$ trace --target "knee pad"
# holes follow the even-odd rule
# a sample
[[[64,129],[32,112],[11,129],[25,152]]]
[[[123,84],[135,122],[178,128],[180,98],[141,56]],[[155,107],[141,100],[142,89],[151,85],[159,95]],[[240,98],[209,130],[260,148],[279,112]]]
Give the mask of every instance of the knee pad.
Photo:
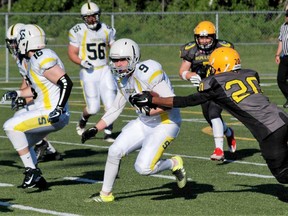
[[[135,163],[134,166],[135,170],[141,175],[147,176],[148,175],[151,173],[151,169],[143,167],[143,166],[140,165],[142,164]]]
[[[88,104],[86,107],[87,111],[90,115],[94,115],[98,113],[100,111],[100,107],[98,106],[92,105],[88,106]]]
[[[120,160],[122,158],[121,151],[117,146],[112,144],[109,148],[108,155],[109,158],[114,158],[118,160]]]

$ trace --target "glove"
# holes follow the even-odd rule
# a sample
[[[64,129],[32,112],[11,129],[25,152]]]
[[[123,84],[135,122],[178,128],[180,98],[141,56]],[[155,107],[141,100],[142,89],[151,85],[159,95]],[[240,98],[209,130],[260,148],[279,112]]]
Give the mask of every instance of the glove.
[[[48,121],[48,122],[53,123],[51,124],[58,122],[60,118],[61,114],[62,116],[63,110],[62,108],[55,108],[50,114],[49,112]]]
[[[16,100],[18,96],[18,93],[15,91],[7,91],[2,97],[1,101],[3,104],[4,101],[11,100]]]
[[[91,127],[93,128],[90,128],[83,132],[82,135],[81,142],[84,143],[87,141],[85,140],[92,139],[90,138],[95,137],[98,132],[98,129],[95,127]]]
[[[192,86],[197,87],[199,87],[199,85],[201,81],[201,77],[197,74],[195,76],[191,76],[190,79],[191,84],[192,82]]]
[[[152,102],[152,97],[153,97],[149,91],[144,91],[141,93],[134,94],[129,96],[129,101],[131,104],[133,106],[137,108],[141,108],[146,106],[150,108],[154,108],[154,109],[158,106],[155,106]]]
[[[21,108],[22,108],[26,105],[26,101],[23,97],[19,97],[17,98],[13,100],[12,99],[11,105],[11,109],[16,111],[20,109]]]
[[[136,112],[139,114],[143,114],[147,116],[150,116],[150,112],[151,108],[147,106],[139,107],[138,107],[135,105],[134,107],[136,108]]]
[[[82,60],[81,62],[81,66],[84,68],[89,69],[93,69],[94,67],[91,63],[85,60]]]
[[[210,66],[208,65],[201,65],[197,67],[195,71],[196,71],[196,75],[197,73],[202,79],[206,77],[207,77],[207,70],[208,70]]]

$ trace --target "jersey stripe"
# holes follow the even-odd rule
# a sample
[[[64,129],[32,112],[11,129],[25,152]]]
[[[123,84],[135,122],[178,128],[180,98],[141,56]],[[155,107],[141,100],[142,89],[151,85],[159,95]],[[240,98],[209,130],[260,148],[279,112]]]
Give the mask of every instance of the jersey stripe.
[[[49,92],[46,86],[43,84],[42,83],[37,76],[33,70],[30,70],[31,74],[31,76],[32,76],[35,83],[39,88],[41,91],[43,95],[43,98],[44,106],[46,109],[50,109],[52,107],[49,95]]]
[[[86,59],[86,55],[87,55],[86,51],[86,47],[85,43],[86,45],[87,35],[88,31],[86,31],[88,30],[84,31],[83,38],[81,42],[82,52],[81,53],[81,57],[79,58],[83,59]]]
[[[162,70],[158,70],[154,72],[151,76],[148,81],[149,85],[153,80],[153,79],[159,75],[163,74],[162,73]]]

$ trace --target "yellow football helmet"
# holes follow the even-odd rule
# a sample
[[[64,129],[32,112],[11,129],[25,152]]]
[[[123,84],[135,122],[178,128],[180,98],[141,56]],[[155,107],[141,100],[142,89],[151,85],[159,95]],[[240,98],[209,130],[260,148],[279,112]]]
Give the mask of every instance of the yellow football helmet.
[[[194,31],[194,35],[195,41],[199,48],[203,50],[208,50],[214,48],[214,46],[216,42],[216,28],[214,24],[212,22],[208,21],[202,21],[195,27]],[[208,44],[200,44],[199,39],[199,37],[209,37],[212,39],[210,43]]]
[[[212,68],[212,74],[219,74],[225,72],[229,72],[241,69],[241,65],[240,56],[236,50],[232,48],[226,47],[222,47],[215,49],[211,54],[209,58],[209,64]]]

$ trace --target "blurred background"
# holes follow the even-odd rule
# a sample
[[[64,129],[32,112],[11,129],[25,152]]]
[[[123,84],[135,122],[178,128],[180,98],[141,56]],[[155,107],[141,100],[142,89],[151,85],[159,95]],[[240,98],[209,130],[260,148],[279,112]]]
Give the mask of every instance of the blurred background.
[[[94,2],[100,7],[102,12],[100,20],[116,29],[118,39],[126,37],[135,40],[141,47],[142,60],[151,58],[160,62],[168,75],[178,77],[178,71],[181,61],[179,57],[179,46],[194,40],[193,30],[197,23],[204,20],[212,21],[217,29],[217,37],[232,42],[240,54],[243,67],[257,70],[262,77],[276,79],[277,67],[274,57],[276,51],[280,27],[285,18],[284,11],[288,1],[264,0],[204,0],[200,1],[192,0],[99,0]],[[79,67],[71,62],[67,57],[68,30],[77,23],[81,23],[80,7],[88,1],[72,0],[61,0],[57,1],[51,0],[1,0],[0,11],[0,56],[0,81],[8,82],[14,80],[20,79],[16,65],[6,48],[5,41],[6,31],[10,25],[21,22],[25,24],[32,23],[40,26],[44,29],[48,42],[46,46],[56,51],[63,61],[68,72],[73,76],[78,77]]]

